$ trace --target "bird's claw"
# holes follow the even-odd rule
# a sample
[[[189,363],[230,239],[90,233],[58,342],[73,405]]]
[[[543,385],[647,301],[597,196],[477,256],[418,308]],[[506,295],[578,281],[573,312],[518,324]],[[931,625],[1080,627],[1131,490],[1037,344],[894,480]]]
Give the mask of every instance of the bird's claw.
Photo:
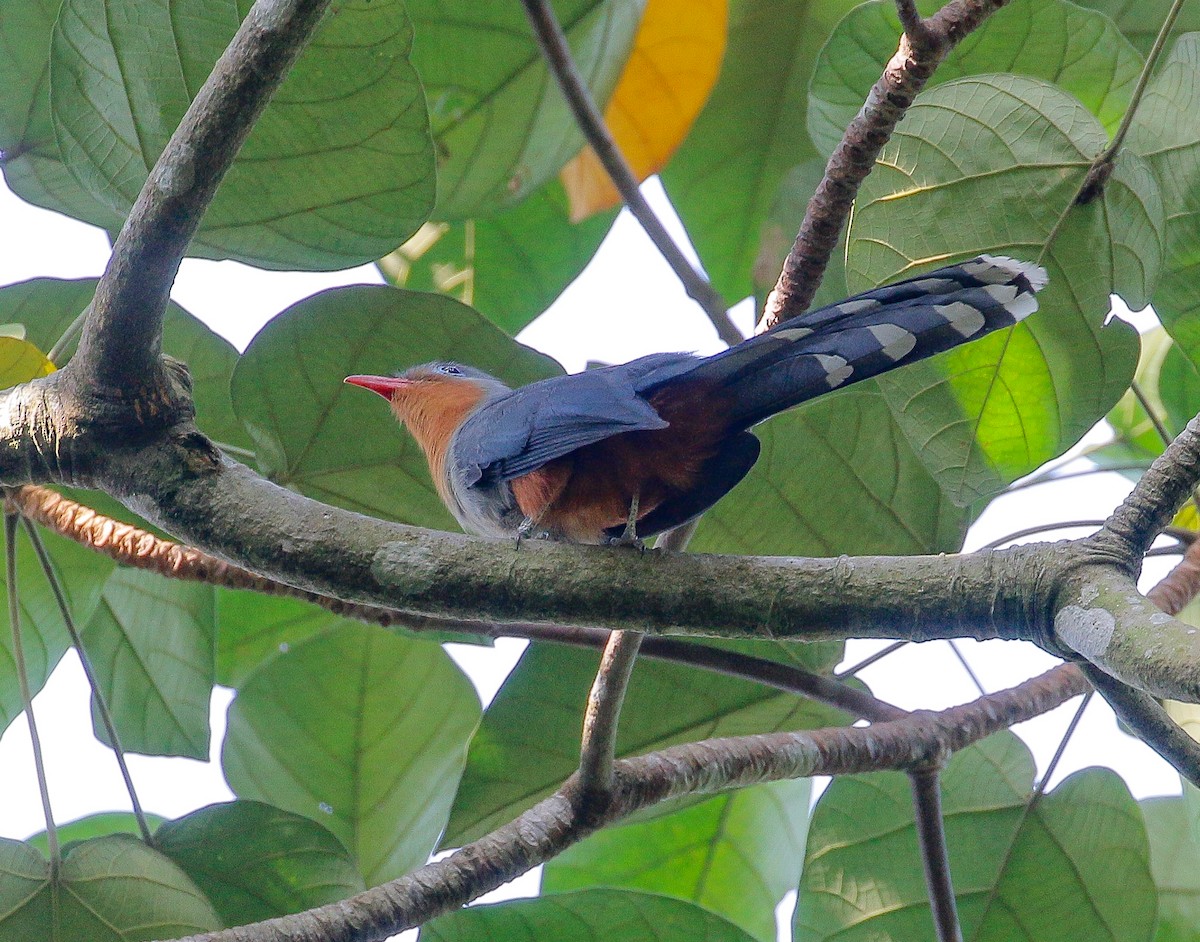
[[[608,537],[606,541],[606,545],[616,547],[630,547],[635,548],[643,555],[646,550],[645,542],[627,529],[621,535]]]
[[[614,546],[634,547],[638,549],[639,553],[644,554],[646,549],[644,541],[637,536],[636,527],[639,514],[639,496],[636,492],[631,498],[630,507],[625,526],[620,536],[610,537],[607,541],[607,545]]]
[[[550,535],[549,531],[545,530],[537,532],[533,531],[536,524],[534,519],[526,516],[516,530],[515,541],[515,547],[519,550],[521,543],[523,539],[549,539]]]

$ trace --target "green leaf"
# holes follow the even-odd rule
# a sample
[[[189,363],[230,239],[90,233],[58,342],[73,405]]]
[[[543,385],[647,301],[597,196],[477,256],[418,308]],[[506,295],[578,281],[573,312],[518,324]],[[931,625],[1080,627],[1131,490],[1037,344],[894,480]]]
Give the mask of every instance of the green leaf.
[[[456,846],[474,839],[507,822],[556,789],[578,766],[583,707],[599,661],[595,652],[531,643],[486,712],[482,724],[470,747],[467,764],[442,846]],[[831,708],[751,682],[714,673],[705,675],[699,684],[695,667],[642,659],[634,672],[623,708],[616,748],[617,757],[638,755],[674,744],[707,738],[826,726],[845,722],[845,716]],[[820,653],[823,658],[830,650],[823,646]]]
[[[1186,798],[1177,796],[1144,799],[1140,802],[1150,844],[1151,867],[1158,893],[1158,921],[1155,942],[1195,942],[1200,924],[1200,854],[1189,824],[1190,813],[1189,802],[1194,801],[1194,794]]]
[[[259,667],[307,639],[336,630],[353,622],[311,603],[287,597],[263,595],[255,592],[218,589],[217,683],[237,688]],[[477,635],[422,629],[415,633],[398,624],[391,624],[386,630],[429,643],[455,642],[491,646],[493,639]]]
[[[135,815],[130,812],[103,812],[83,817],[56,827],[57,838],[62,847],[100,837],[121,834],[139,837],[140,829]],[[49,846],[46,832],[44,831],[29,838],[25,843],[35,848],[45,856],[49,856]],[[152,831],[166,819],[158,815],[148,814],[144,816]]]
[[[1007,730],[953,756],[942,776],[943,815],[963,937],[974,942],[1077,942],[1149,940],[1155,923],[1155,900],[1146,835],[1139,810],[1123,782],[1107,768],[1077,772],[1028,808],[1035,768],[1027,748]],[[933,939],[934,934],[912,816],[912,797],[907,777],[898,772],[836,778],[814,809],[795,919],[795,938],[813,942],[835,938],[840,942]]]
[[[1098,10],[1112,18],[1123,33],[1142,54],[1148,54],[1174,0],[1080,0],[1080,5]],[[1200,9],[1194,5],[1185,3],[1174,25],[1175,32],[1200,29]]]
[[[168,859],[127,835],[113,835],[80,843],[66,850],[57,882],[52,882],[49,863],[31,845],[0,839],[0,939],[9,942],[50,939],[122,942],[175,938],[219,929],[222,925],[208,901],[187,876]]]
[[[808,84],[819,49],[839,19],[855,5],[853,0],[798,5],[790,0],[732,0],[729,16],[729,36],[720,78],[708,102],[684,142],[660,177],[715,287],[731,304],[753,292],[752,271],[758,251],[760,230],[788,169],[816,155],[806,131]]]
[[[1159,422],[1165,427],[1169,436],[1176,436],[1200,409],[1200,373],[1161,326],[1141,334],[1142,350],[1135,379]],[[1154,422],[1135,394],[1130,389],[1106,417],[1116,436],[1116,441],[1100,449],[1100,454],[1115,457],[1119,455],[1122,461],[1144,460],[1146,466],[1165,449],[1165,443]]]
[[[27,201],[115,231],[121,225],[121,216],[80,186],[61,161],[52,123],[49,102],[49,46],[61,0],[0,0],[0,86],[5,92],[0,98],[0,161],[9,189]]]
[[[549,73],[523,10],[513,3],[468,4],[449,8],[440,0],[406,0],[415,31],[413,59],[424,85],[438,151],[438,194],[436,216],[447,220],[478,217],[515,203],[549,180],[581,148],[582,136],[557,85]],[[556,0],[552,7],[568,38],[575,65],[601,108],[611,94],[630,50],[645,0]]]
[[[969,515],[951,503],[906,439],[873,382],[817,400],[776,417],[754,430],[764,445],[758,462],[743,482],[704,516],[690,548],[697,552],[811,556],[938,553],[960,550]]]
[[[21,531],[17,546],[17,565],[23,651],[32,692],[38,692],[71,643],[58,606],[29,542]],[[98,603],[103,585],[115,566],[113,561],[76,543],[43,530],[42,537],[51,558],[51,563],[67,597],[69,607],[78,623],[85,624]],[[23,710],[23,701],[12,655],[12,635],[4,615],[4,627],[0,631],[0,730],[5,729]],[[0,612],[7,613],[7,591],[0,583]]]
[[[54,372],[54,365],[39,348],[25,340],[7,336],[0,336],[0,389],[8,388]]]
[[[216,676],[218,684],[239,688],[256,669],[310,638],[331,631],[346,623],[345,619],[311,604],[292,598],[265,596],[252,592],[217,589],[218,620]]]
[[[1016,327],[882,377],[879,384],[907,438],[951,499],[964,506],[986,497],[1068,449],[1109,410],[1128,386],[1137,361],[1137,334],[1120,320],[1103,327],[1111,293],[1120,293],[1133,307],[1145,301],[1155,282],[1161,253],[1162,203],[1152,177],[1142,161],[1123,151],[1102,197],[1083,207],[1073,202],[1093,157],[1105,146],[1105,131],[1079,102],[1053,86],[1020,76],[986,76],[947,83],[928,92],[912,107],[860,192],[849,236],[847,279],[852,292],[943,264],[951,255],[983,252],[1040,260],[1050,272],[1049,286],[1039,294],[1040,311]],[[970,211],[979,206],[1003,207],[997,212]]]
[[[731,921],[762,942],[774,942],[776,935],[775,910],[785,894],[797,885],[803,860],[811,786],[809,779],[770,783],[713,798],[670,815],[647,822],[608,828],[571,847],[543,868],[542,894],[600,886],[644,890],[688,900]]]
[[[454,223],[428,223],[409,241],[379,262],[386,279],[398,287],[443,293],[472,306],[508,334],[515,335],[548,308],[593,257],[616,216],[616,210],[598,214],[576,224],[570,221],[566,194],[558,180],[551,180],[516,206],[497,215]]]
[[[409,60],[411,29],[400,0],[344,0],[323,23],[250,135],[206,213],[190,252],[216,258],[235,258],[268,268],[328,270],[348,267],[380,257],[406,238],[427,218],[434,196],[434,157],[419,79]],[[122,217],[128,212],[151,167],[252,3],[198,0],[190,5],[184,30],[169,0],[65,0],[54,29],[50,58],[50,108],[63,162],[88,192]]]
[[[931,76],[927,89],[954,79],[982,73],[1016,73],[1054,83],[1080,100],[1112,135],[1123,116],[1142,67],[1142,57],[1108,17],[1061,0],[1016,0],[986,19],[981,27],[954,48]],[[810,89],[808,129],[816,148],[825,156],[831,154],[889,60],[894,56],[902,30],[893,1],[871,0],[850,12],[838,25],[819,56]]]
[[[692,942],[750,942],[752,937],[720,917],[692,904],[661,896],[617,890],[590,890],[496,904],[475,906],[437,918],[421,928],[420,942],[534,942],[538,940],[568,940],[582,942],[617,939],[623,942],[674,942],[680,938]]]
[[[231,706],[222,762],[229,785],[239,797],[260,800],[314,819],[331,830],[356,857],[363,875],[372,886],[398,876],[425,862],[443,829],[470,739],[479,721],[479,703],[472,686],[438,645],[396,637],[379,628],[348,624],[339,631],[308,640],[269,662],[246,681]]]
[[[420,526],[448,529],[456,525],[435,494],[423,455],[406,431],[399,428],[382,398],[342,383],[344,376],[356,373],[390,374],[395,370],[435,359],[456,359],[498,375],[514,386],[561,372],[552,360],[512,341],[474,311],[446,297],[376,286],[356,286],[323,292],[298,303],[272,320],[255,338],[237,365],[232,382],[234,408],[254,441],[260,469],[274,480],[320,500],[375,516]]]
[[[167,579],[156,573],[122,568],[113,573],[104,588],[102,599],[82,632],[85,649],[125,751],[153,755],[176,755],[205,760],[209,757],[209,707],[215,671],[215,630],[214,591],[212,586]],[[106,732],[94,709],[94,733],[103,742],[109,742]]]
[[[207,806],[160,827],[154,838],[158,849],[177,864],[207,896],[227,926],[239,926],[331,903],[366,889],[355,862],[335,836],[313,820],[259,802],[237,801]]]
[[[1147,161],[1159,182],[1167,212],[1167,245],[1163,274],[1151,300],[1163,324],[1195,364],[1200,364],[1200,257],[1200,32],[1182,35],[1147,88],[1128,137],[1129,145]]]
[[[232,345],[179,305],[170,302],[164,320],[163,348],[165,352],[187,363],[191,374],[199,428],[220,442],[249,447],[252,443],[233,413],[228,386],[239,354]],[[98,279],[74,280],[39,278],[0,288],[0,320],[25,325],[27,340],[43,350],[50,350],[69,326],[91,301]],[[73,344],[60,358],[59,367],[63,366],[74,349]]]

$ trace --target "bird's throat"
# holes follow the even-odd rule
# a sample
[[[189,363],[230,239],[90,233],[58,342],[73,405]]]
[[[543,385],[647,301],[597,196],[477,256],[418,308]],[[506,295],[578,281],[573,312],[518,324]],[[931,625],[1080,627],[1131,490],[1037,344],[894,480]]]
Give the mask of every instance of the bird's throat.
[[[446,473],[446,458],[452,436],[484,398],[485,392],[471,382],[441,382],[431,379],[420,383],[419,391],[398,390],[392,399],[391,403],[394,414],[408,429],[426,456],[434,483],[444,501],[448,502],[448,483]]]

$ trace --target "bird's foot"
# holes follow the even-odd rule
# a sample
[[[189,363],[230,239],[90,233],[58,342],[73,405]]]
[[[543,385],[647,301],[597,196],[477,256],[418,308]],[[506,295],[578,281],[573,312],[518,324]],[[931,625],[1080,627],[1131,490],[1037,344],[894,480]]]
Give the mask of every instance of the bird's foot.
[[[550,534],[548,530],[535,531],[537,521],[530,517],[525,517],[517,528],[515,538],[515,547],[519,550],[522,540],[527,539],[550,539]]]
[[[626,530],[621,535],[608,537],[606,541],[606,545],[620,547],[629,547],[636,548],[640,553],[644,554],[646,550],[646,545],[642,539]]]
[[[625,546],[637,548],[639,552],[644,554],[646,549],[644,541],[637,536],[636,527],[639,514],[639,494],[634,494],[631,500],[630,508],[625,527],[620,535],[608,539],[607,544],[611,546]]]

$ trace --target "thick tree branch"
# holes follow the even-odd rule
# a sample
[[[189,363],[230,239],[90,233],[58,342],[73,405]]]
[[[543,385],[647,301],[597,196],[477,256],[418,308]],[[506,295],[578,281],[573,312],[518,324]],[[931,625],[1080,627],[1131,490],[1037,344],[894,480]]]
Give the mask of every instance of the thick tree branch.
[[[60,535],[114,558],[123,565],[155,571],[167,577],[213,584],[232,589],[287,596],[315,604],[341,616],[383,626],[397,625],[415,631],[455,632],[493,638],[514,637],[603,650],[612,632],[604,629],[523,622],[498,622],[423,616],[400,610],[352,603],[300,589],[251,573],[191,547],[186,547],[99,513],[48,488],[28,485],[9,492],[10,503],[28,520],[35,521]],[[878,721],[904,716],[907,712],[878,700],[864,691],[831,678],[776,661],[671,638],[653,637],[644,639],[642,653],[647,657],[696,667],[768,685],[840,708],[856,717]]]
[[[195,443],[188,437],[169,448],[114,450],[103,455],[105,489],[131,502],[147,518],[185,541],[271,578],[324,595],[336,595],[358,603],[452,617],[497,620],[529,618],[566,624],[677,633],[807,640],[852,637],[883,637],[925,640],[955,636],[1025,638],[1051,645],[1047,583],[1082,562],[1072,544],[1014,548],[987,554],[929,557],[878,557],[811,560],[659,553],[526,541],[517,550],[509,540],[488,540],[416,529],[340,510],[273,485],[230,460],[191,451]]]
[[[640,192],[639,182],[620,151],[575,64],[566,38],[552,8],[546,0],[522,0],[543,55],[583,133],[626,205],[683,285],[687,293],[706,313],[722,340],[733,346],[744,338],[729,317],[725,303],[702,272],[693,267]]]
[[[1132,683],[1157,694],[1190,701],[1200,699],[1198,640],[1192,629],[1160,613],[1128,587],[1125,564],[1099,536],[1073,542],[1027,546],[962,556],[816,559],[792,559],[635,552],[533,541],[521,545],[421,530],[342,511],[275,486],[221,455],[188,426],[160,445],[95,448],[86,465],[77,451],[74,467],[91,471],[81,483],[101,486],[180,538],[276,581],[359,604],[455,618],[505,621],[535,618],[560,624],[671,633],[807,640],[853,637],[881,637],[917,640],[958,637],[1026,639],[1065,657],[1077,651]],[[1101,637],[1090,626],[1099,596],[1121,608],[1113,632]],[[1150,628],[1162,657],[1151,663],[1135,647]],[[19,460],[7,469],[0,453],[0,481],[29,464]],[[10,391],[9,399],[39,394],[33,384]]]
[[[486,837],[404,877],[329,906],[248,926],[189,937],[185,942],[376,942],[453,910],[559,854],[595,830],[665,800],[686,795],[707,794],[779,779],[924,767],[996,731],[1042,713],[1086,691],[1088,686],[1075,666],[1062,665],[1019,686],[940,713],[923,713],[864,728],[839,728],[705,741],[615,762],[612,799],[600,820],[581,815],[578,779],[570,779],[560,791]]]
[[[1153,695],[1200,703],[1200,633],[1160,610],[1138,591],[1134,579],[1112,566],[1085,566],[1064,584],[1055,621],[1055,634],[1066,649],[1074,651],[1111,676]]]
[[[775,287],[767,299],[760,329],[765,329],[804,312],[813,298],[860,186],[873,167],[878,154],[921,89],[950,50],[1008,0],[952,0],[935,15],[920,22],[919,28],[902,36],[900,45],[827,163],[824,176],[809,203],[798,234]],[[900,3],[903,16],[906,4]]]
[[[184,118],[154,166],[115,243],[107,269],[99,282],[78,350],[69,368],[75,376],[114,397],[146,399],[163,369],[160,361],[162,320],[178,266],[218,186],[263,109],[316,28],[330,0],[257,0],[187,111]]]

